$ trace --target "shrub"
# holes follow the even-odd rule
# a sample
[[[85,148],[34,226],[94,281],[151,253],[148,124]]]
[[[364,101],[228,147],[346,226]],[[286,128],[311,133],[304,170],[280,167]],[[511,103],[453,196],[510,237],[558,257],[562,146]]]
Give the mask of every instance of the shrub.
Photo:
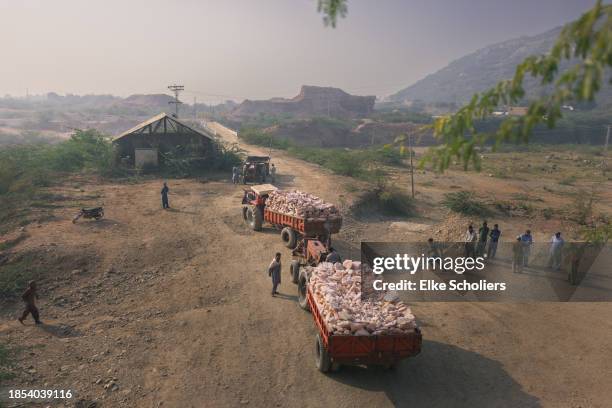
[[[381,182],[372,190],[366,192],[360,196],[354,205],[354,209],[356,213],[363,215],[373,212],[394,216],[402,216],[409,217],[415,215],[415,206],[413,198],[397,188],[391,187],[387,184]]]
[[[9,350],[7,346],[3,344],[0,344],[0,381],[7,380],[13,378],[15,375],[6,370],[12,365],[12,360],[11,362],[10,356],[14,354]]]
[[[572,176],[569,176],[559,181],[559,184],[564,185],[571,186],[575,183],[577,179],[576,176]]]
[[[473,192],[467,191],[459,191],[445,194],[442,203],[444,205],[452,211],[466,215],[487,215],[489,212],[485,205],[478,201],[476,196]]]
[[[572,206],[570,210],[572,213],[574,221],[581,225],[585,225],[589,224],[592,220],[593,214],[593,205],[598,195],[593,191],[590,193],[584,192],[580,192],[576,197]]]
[[[269,134],[262,131],[262,130],[254,128],[244,128],[239,131],[238,136],[241,139],[250,144],[274,148],[282,150],[287,150],[290,146],[289,140],[284,139],[280,139],[276,138]]]

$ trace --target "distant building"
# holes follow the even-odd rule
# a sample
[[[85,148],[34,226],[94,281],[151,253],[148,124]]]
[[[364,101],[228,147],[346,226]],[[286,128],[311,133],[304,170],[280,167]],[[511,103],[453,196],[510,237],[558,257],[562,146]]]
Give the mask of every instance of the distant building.
[[[166,154],[170,153],[175,157],[181,157],[204,161],[216,152],[213,134],[205,130],[196,130],[183,123],[174,117],[161,113],[131,128],[113,139],[113,143],[116,147],[122,163],[140,168],[146,165],[157,166]]]
[[[513,116],[525,116],[528,112],[528,107],[518,106],[514,106],[516,107],[509,107],[508,110],[508,115]]]

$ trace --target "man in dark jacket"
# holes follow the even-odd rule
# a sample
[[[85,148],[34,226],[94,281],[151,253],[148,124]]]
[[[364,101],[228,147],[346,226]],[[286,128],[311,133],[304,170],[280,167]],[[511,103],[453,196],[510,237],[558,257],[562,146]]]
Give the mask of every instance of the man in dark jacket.
[[[480,257],[484,255],[485,250],[488,237],[490,229],[489,228],[486,221],[484,221],[478,232],[478,242],[476,251],[476,255]]]
[[[25,324],[23,322],[31,312],[36,324],[40,324],[42,323],[39,319],[39,312],[36,306],[35,300],[38,299],[37,287],[35,281],[30,281],[28,287],[22,295],[22,299],[25,304],[25,309],[21,317],[18,319],[21,324]]]
[[[488,258],[492,259],[493,258],[495,257],[501,232],[498,225],[496,223],[490,233],[490,238],[491,238],[488,249]]]
[[[164,209],[168,209],[169,207],[168,197],[169,189],[166,182],[164,182],[163,185],[163,187],[161,191],[162,201],[162,206]]]
[[[281,281],[281,253],[277,252],[268,269],[268,274],[272,280],[272,296],[278,295],[277,288]]]

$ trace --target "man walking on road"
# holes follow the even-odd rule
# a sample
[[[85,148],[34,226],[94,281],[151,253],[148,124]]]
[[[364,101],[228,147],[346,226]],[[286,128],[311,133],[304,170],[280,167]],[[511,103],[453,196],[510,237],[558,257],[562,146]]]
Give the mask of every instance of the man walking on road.
[[[25,309],[22,314],[22,316],[18,319],[21,324],[23,324],[28,315],[31,314],[34,319],[36,324],[40,324],[42,323],[39,319],[39,312],[36,306],[35,300],[38,299],[37,287],[35,281],[30,281],[28,287],[22,295],[22,299],[25,304]]]
[[[168,197],[169,189],[166,182],[164,182],[163,185],[163,187],[161,191],[162,201],[162,205],[163,209],[167,209],[169,208],[169,204]]]
[[[489,259],[493,259],[495,257],[499,239],[501,234],[501,232],[499,229],[498,224],[495,224],[493,228],[490,233],[490,238],[491,238],[488,249],[487,255]]]
[[[268,274],[272,280],[272,296],[278,295],[277,288],[281,282],[281,253],[277,252],[268,269]]]

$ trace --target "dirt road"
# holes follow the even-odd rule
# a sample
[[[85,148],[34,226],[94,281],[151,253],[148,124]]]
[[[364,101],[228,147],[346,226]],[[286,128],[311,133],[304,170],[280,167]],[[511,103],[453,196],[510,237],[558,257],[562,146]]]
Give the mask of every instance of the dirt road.
[[[147,180],[132,184],[96,183],[90,180],[71,180],[58,194],[66,196],[99,196],[107,209],[104,221],[69,223],[75,209],[57,208],[54,219],[25,228],[29,236],[11,251],[31,258],[34,266],[44,267],[40,307],[45,325],[36,328],[30,320],[25,328],[14,319],[20,303],[10,303],[1,311],[0,338],[19,347],[17,377],[2,384],[1,396],[10,388],[33,388],[72,389],[78,396],[65,406],[85,406],[92,401],[103,407],[233,407],[237,406],[324,407],[407,407],[607,407],[612,397],[608,379],[612,378],[611,304],[463,304],[425,303],[412,305],[425,334],[422,354],[399,365],[395,371],[350,367],[329,376],[320,374],[314,366],[314,326],[310,315],[297,308],[295,286],[288,281],[288,251],[281,247],[278,233],[272,230],[256,233],[245,228],[240,217],[241,188],[224,181],[169,180],[171,211],[161,211],[159,195],[162,180]],[[351,196],[340,197],[337,186],[347,181],[298,160],[275,153],[281,184],[310,191],[332,201],[350,203]],[[398,239],[389,223],[349,219],[338,242],[345,251],[361,239]],[[266,267],[277,250],[284,254],[283,279],[279,297],[271,297]]]

